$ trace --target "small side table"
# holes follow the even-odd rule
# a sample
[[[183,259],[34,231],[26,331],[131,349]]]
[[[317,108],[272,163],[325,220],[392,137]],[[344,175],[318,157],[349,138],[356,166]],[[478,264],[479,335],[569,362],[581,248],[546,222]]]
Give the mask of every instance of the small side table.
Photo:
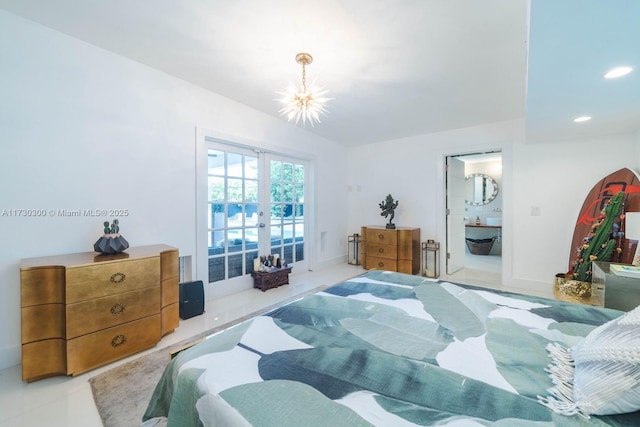
[[[604,307],[625,311],[629,311],[640,305],[640,279],[616,275],[610,271],[610,265],[615,263],[594,261],[592,264],[592,283],[604,288]]]
[[[254,287],[262,290],[263,292],[269,289],[278,287],[289,283],[289,276],[288,276],[291,271],[291,267],[287,267],[273,270],[269,272],[253,271],[251,274],[254,280]]]

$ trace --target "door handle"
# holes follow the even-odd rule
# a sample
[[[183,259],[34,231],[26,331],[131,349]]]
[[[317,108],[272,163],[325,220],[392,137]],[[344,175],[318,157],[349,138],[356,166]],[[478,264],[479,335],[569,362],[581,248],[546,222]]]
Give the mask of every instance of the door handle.
[[[259,227],[262,228],[266,227],[265,226],[265,223],[259,223]]]

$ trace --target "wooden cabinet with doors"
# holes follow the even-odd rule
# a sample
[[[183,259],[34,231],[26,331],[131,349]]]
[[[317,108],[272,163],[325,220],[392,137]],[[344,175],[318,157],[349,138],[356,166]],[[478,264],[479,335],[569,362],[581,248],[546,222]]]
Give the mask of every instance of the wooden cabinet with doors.
[[[92,252],[26,259],[20,265],[21,301],[22,379],[29,382],[54,375],[75,375],[157,345],[163,335],[173,331],[179,324],[179,283],[178,250],[165,244],[131,248],[120,254],[105,255]]]
[[[361,243],[361,256],[363,268],[368,269],[376,269],[393,271],[411,274],[419,274],[420,270],[420,228],[415,228],[401,227],[394,229],[386,229],[385,227],[369,226],[362,226],[361,231],[362,240]]]

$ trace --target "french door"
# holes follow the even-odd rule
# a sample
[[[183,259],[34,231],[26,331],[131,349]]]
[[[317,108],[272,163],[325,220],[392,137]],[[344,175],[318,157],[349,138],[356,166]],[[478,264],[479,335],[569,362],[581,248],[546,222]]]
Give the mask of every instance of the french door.
[[[208,278],[210,282],[232,279],[248,275],[254,269],[254,260],[261,255],[278,254],[282,260],[298,268],[306,268],[305,255],[305,199],[308,168],[305,161],[284,156],[218,143],[209,142],[207,146],[208,174]]]

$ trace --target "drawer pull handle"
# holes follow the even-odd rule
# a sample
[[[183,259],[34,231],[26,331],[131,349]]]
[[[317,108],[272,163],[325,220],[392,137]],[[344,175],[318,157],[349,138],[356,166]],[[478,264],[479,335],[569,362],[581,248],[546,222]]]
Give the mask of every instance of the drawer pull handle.
[[[118,315],[122,314],[126,310],[126,306],[124,304],[120,303],[116,303],[110,310],[113,315]]]
[[[379,262],[378,265],[380,267],[384,267],[384,263],[383,262]]]
[[[378,237],[380,240],[384,240],[384,234],[379,234]]]
[[[123,273],[117,272],[112,275],[110,279],[111,283],[118,284],[119,284],[125,281],[126,277],[127,276]]]
[[[127,341],[126,336],[124,335],[118,335],[112,339],[111,343],[112,347],[116,348],[120,346],[125,344]]]
[[[382,254],[383,252],[384,254],[384,248],[380,248],[379,247],[378,252]]]

